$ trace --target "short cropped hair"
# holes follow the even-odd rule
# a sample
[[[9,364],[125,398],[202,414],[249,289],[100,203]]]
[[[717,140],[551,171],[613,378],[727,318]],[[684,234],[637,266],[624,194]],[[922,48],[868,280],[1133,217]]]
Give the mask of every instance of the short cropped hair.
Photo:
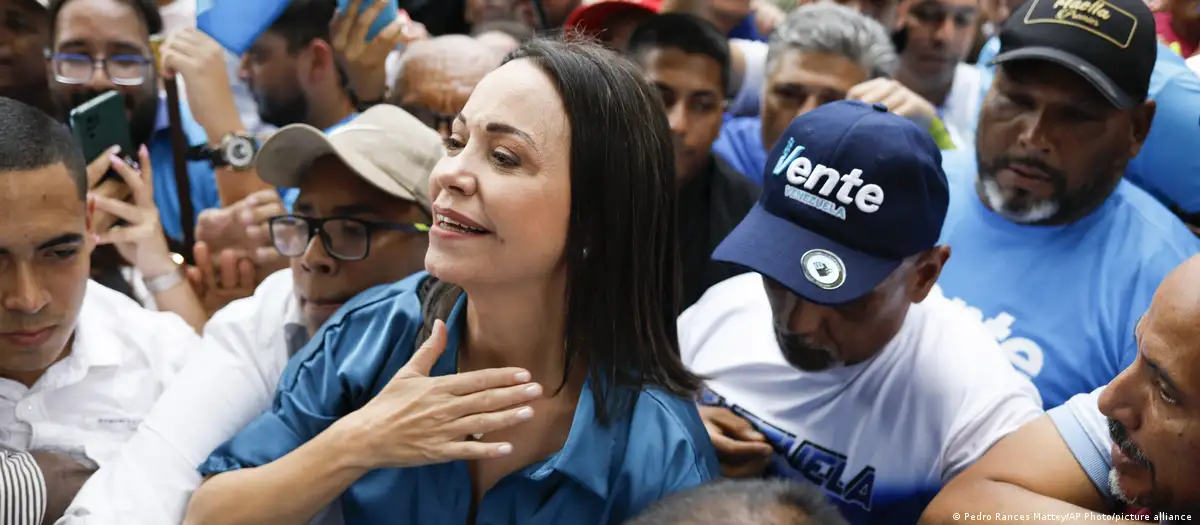
[[[335,15],[337,9],[336,0],[291,0],[288,6],[268,29],[269,32],[275,33],[283,37],[287,43],[289,52],[294,53],[315,40],[331,40],[330,25]],[[260,0],[241,0],[245,1],[262,1]]]
[[[161,33],[164,29],[164,24],[155,0],[116,0],[131,7],[137,14],[141,22],[146,25],[148,35],[155,35]],[[52,38],[57,36],[58,18],[61,11],[71,0],[51,0],[48,7],[51,24],[51,32]]]
[[[768,72],[772,69],[776,60],[786,51],[823,52],[840,55],[861,66],[871,78],[888,77],[894,72],[898,64],[897,54],[887,30],[878,22],[848,7],[827,0],[802,6],[792,11],[770,36],[767,60]]]
[[[652,505],[640,515],[624,524],[629,525],[847,525],[847,521],[829,501],[821,489],[809,483],[798,483],[781,480],[719,480],[670,495]]]
[[[727,38],[723,35],[710,23],[693,15],[681,13],[668,13],[654,16],[639,25],[631,35],[628,50],[629,55],[638,63],[641,54],[653,49],[674,48],[689,54],[701,54],[712,58],[719,64],[722,93],[727,90],[730,82],[731,54]]]
[[[63,163],[74,182],[81,201],[85,201],[87,190],[87,163],[83,156],[81,148],[67,128],[37,108],[6,97],[0,97],[0,172],[28,171]]]

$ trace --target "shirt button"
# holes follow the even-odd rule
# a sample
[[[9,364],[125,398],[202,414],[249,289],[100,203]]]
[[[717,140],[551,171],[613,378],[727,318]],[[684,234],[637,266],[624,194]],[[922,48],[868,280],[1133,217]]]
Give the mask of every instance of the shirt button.
[[[875,110],[883,112],[887,112],[888,110],[887,106],[882,103],[874,103],[872,106]]]

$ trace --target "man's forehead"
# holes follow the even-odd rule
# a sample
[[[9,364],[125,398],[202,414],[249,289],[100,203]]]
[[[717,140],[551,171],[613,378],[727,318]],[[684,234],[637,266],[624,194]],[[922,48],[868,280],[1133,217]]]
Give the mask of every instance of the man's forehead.
[[[869,73],[860,65],[841,54],[819,51],[806,51],[791,49],[780,55],[769,74],[772,80],[787,82],[800,82],[792,79],[825,79],[829,81],[837,80],[839,84],[849,83],[853,85],[866,80]]]
[[[998,71],[1007,84],[1036,89],[1046,94],[1052,94],[1061,99],[1073,102],[1112,108],[1112,106],[1098,89],[1081,76],[1055,63],[1037,60],[1024,60],[1011,63],[1000,64]]]
[[[78,40],[106,45],[117,44],[129,44],[138,45],[145,44],[148,37],[148,29],[136,10],[129,4],[113,0],[69,0],[58,13],[55,26],[57,31],[55,37],[57,41],[70,40]]]
[[[1155,308],[1153,304],[1137,325],[1136,337],[1140,353],[1174,381],[1179,387],[1200,393],[1200,311],[1166,307]]]

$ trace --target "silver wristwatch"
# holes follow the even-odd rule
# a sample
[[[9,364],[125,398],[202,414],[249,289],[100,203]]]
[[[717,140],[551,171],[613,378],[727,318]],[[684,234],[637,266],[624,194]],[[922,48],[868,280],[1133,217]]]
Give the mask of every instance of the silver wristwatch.
[[[149,292],[156,294],[162,293],[172,289],[185,281],[181,269],[176,270],[163,275],[151,278],[143,278],[143,282]]]

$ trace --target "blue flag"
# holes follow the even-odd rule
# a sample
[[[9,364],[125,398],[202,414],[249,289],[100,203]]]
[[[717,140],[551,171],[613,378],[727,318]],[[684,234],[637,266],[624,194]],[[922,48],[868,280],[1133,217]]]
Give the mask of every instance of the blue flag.
[[[197,27],[220,43],[225,48],[237,55],[245,53],[249,48],[283,12],[289,4],[289,0],[197,0]]]

